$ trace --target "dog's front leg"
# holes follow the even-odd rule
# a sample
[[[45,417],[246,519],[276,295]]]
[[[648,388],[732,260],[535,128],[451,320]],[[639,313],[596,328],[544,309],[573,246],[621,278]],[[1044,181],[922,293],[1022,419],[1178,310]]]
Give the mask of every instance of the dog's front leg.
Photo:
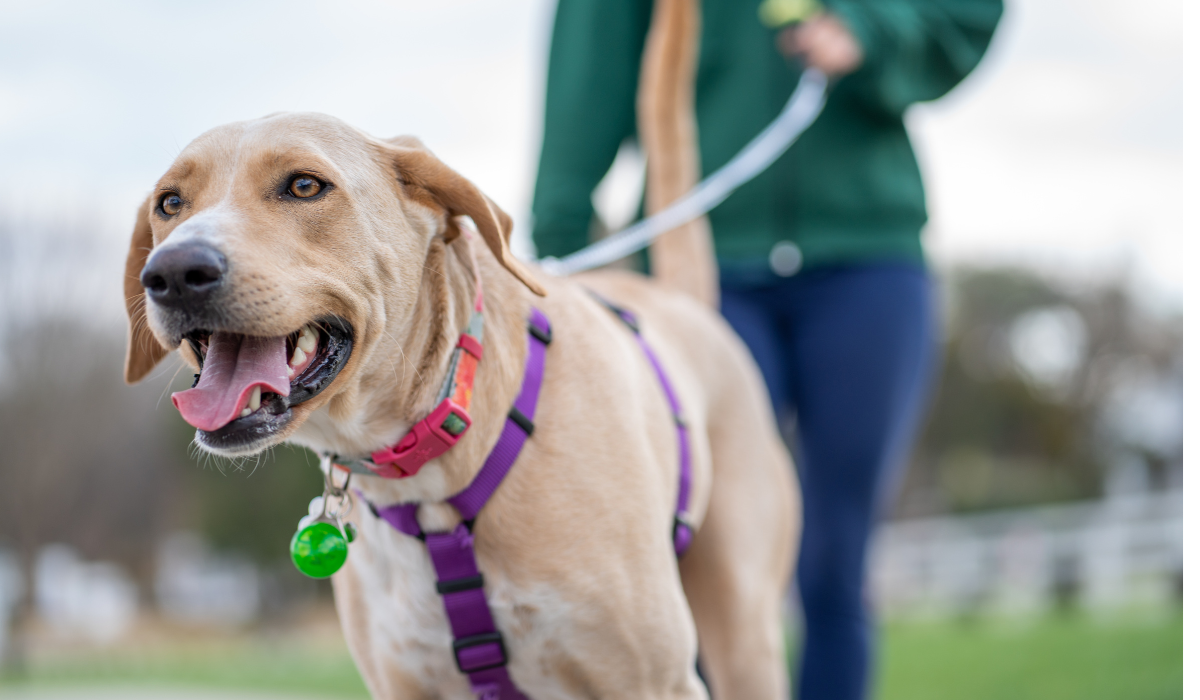
[[[451,650],[451,638],[445,620],[445,612],[433,585],[434,575],[423,545],[417,540],[394,532],[380,519],[359,516],[365,509],[355,509],[353,517],[362,534],[353,546],[347,565],[332,578],[335,603],[344,637],[357,667],[372,697],[378,700],[423,700],[436,697],[470,697],[468,684],[455,667]]]

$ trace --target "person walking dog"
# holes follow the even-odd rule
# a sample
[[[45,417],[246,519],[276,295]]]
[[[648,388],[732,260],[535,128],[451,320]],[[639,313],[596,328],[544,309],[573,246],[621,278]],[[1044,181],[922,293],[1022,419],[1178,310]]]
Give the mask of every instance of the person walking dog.
[[[818,68],[834,79],[823,114],[779,160],[709,213],[719,271],[721,312],[745,342],[763,372],[778,419],[797,428],[796,454],[805,501],[803,537],[797,575],[805,618],[805,641],[797,675],[797,696],[806,700],[857,700],[869,694],[873,636],[871,616],[864,595],[865,560],[872,529],[900,475],[920,423],[936,367],[937,327],[932,287],[919,236],[927,219],[923,183],[902,119],[908,106],[944,96],[980,62],[1001,17],[1001,0],[826,0],[824,7],[809,0],[702,0],[695,101],[702,175],[721,167],[778,113],[795,86],[799,64]],[[562,257],[588,244],[594,214],[591,196],[624,141],[635,138],[639,65],[651,18],[652,0],[559,0],[553,31],[548,74],[544,137],[533,202],[533,239],[540,255]]]

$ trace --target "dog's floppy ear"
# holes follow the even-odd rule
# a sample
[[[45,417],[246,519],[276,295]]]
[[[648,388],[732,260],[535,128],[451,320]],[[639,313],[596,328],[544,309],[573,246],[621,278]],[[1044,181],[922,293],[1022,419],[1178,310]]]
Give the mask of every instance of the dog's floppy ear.
[[[512,228],[511,218],[466,179],[443,163],[421,145],[419,141],[410,137],[398,137],[389,141],[389,148],[400,177],[405,185],[417,187],[426,192],[453,216],[465,215],[472,219],[487,245],[498,261],[511,273],[537,295],[545,297],[545,290],[524,266],[510,252],[508,242]]]
[[[153,246],[150,219],[155,199],[152,193],[139,209],[132,236],[125,267],[124,290],[129,324],[125,364],[125,380],[129,385],[140,381],[170,350],[163,347],[151,332],[147,324],[144,289],[140,280],[140,275]]]

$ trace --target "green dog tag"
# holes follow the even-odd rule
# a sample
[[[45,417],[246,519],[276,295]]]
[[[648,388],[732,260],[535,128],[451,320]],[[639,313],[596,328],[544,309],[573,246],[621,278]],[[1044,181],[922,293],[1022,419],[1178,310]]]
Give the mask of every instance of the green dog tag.
[[[327,578],[339,570],[347,559],[348,547],[347,540],[340,530],[332,523],[321,521],[310,524],[298,530],[292,538],[290,547],[292,559],[301,573],[313,578]]]

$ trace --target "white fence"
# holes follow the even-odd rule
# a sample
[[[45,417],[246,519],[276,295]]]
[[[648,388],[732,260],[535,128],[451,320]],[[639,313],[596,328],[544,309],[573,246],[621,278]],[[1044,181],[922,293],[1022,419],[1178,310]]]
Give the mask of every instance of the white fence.
[[[68,545],[54,544],[41,548],[35,561],[33,599],[39,616],[59,638],[79,638],[99,644],[111,644],[131,629],[142,603],[137,584],[118,563],[86,561]],[[199,536],[188,533],[176,533],[164,539],[159,548],[153,590],[158,609],[167,619],[194,624],[234,626],[251,622],[260,614],[262,582],[257,565],[244,557],[214,554]],[[22,593],[22,574],[12,555],[0,550],[0,658],[5,653],[13,615]]]
[[[871,556],[870,579],[873,602],[883,616],[970,614],[1037,614],[1057,605],[1075,605],[1096,611],[1153,605],[1168,605],[1179,598],[1182,575],[1182,491],[1173,491],[1110,498],[1091,503],[996,512],[978,515],[892,522],[882,527]]]

